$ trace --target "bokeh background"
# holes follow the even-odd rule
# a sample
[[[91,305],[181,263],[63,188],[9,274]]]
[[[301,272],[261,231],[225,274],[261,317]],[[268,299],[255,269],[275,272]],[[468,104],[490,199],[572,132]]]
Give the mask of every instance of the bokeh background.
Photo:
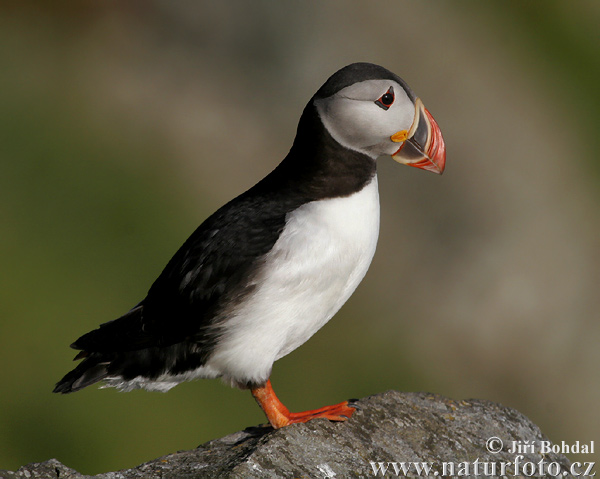
[[[51,395],[53,384],[73,366],[69,344],[81,334],[125,312],[139,301],[179,245],[212,211],[262,178],[288,152],[303,105],[331,73],[350,62],[376,62],[401,75],[424,101],[442,128],[449,153],[444,177],[397,165],[387,157],[379,160],[382,224],[378,251],[366,279],[340,313],[308,343],[276,364],[272,380],[281,399],[295,411],[389,390],[430,391],[458,399],[480,397],[516,408],[535,421],[553,441],[600,441],[600,326],[600,244],[598,135],[600,98],[600,3],[595,0],[529,2],[525,1],[302,1],[50,1],[3,1],[0,15],[0,470],[54,457],[86,474],[125,468],[265,421],[249,393],[228,388],[216,380],[186,383],[165,394],[137,391],[126,394],[92,387],[70,396]],[[571,459],[599,460],[589,455]]]

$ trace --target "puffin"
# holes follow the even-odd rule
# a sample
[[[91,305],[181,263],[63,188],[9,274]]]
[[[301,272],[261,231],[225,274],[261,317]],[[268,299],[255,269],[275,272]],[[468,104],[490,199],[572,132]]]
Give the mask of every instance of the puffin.
[[[103,324],[79,338],[70,346],[79,351],[74,360],[83,360],[57,383],[53,392],[67,394],[99,382],[126,392],[137,388],[165,392],[181,382],[201,378],[220,378],[235,388],[249,389],[274,429],[318,418],[341,422],[351,417],[355,409],[349,401],[304,412],[290,412],[275,395],[270,379],[273,363],[302,345],[337,313],[365,276],[375,252],[379,231],[379,199],[376,163],[379,157],[390,156],[399,163],[440,174],[444,171],[446,159],[445,144],[437,122],[403,79],[383,67],[369,63],[353,63],[337,71],[320,87],[303,110],[290,151],[276,168],[258,183],[217,210],[196,229],[173,256],[149,290],[145,298],[123,316]]]

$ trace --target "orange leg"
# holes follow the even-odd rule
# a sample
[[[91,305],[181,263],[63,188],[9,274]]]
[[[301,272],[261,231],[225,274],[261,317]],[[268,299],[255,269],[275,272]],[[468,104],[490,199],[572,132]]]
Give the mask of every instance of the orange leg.
[[[303,423],[316,418],[325,418],[334,421],[345,421],[354,413],[355,408],[349,406],[347,401],[331,406],[327,406],[314,410],[296,413],[292,413],[280,402],[272,388],[270,380],[268,380],[265,386],[250,390],[252,394],[265,413],[270,423],[275,430],[293,423]]]

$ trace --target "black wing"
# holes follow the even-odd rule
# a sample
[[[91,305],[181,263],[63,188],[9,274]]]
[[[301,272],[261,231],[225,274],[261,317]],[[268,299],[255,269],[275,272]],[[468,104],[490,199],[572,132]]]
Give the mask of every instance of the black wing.
[[[73,348],[91,352],[117,352],[137,350],[154,347],[166,347],[191,338],[207,354],[214,344],[219,329],[214,327],[225,305],[240,300],[252,290],[252,273],[259,266],[262,258],[273,246],[283,229],[287,212],[296,207],[255,193],[251,190],[221,208],[204,222],[188,239],[172,258],[150,289],[146,298],[124,316],[102,325],[97,329],[84,335],[72,344]]]

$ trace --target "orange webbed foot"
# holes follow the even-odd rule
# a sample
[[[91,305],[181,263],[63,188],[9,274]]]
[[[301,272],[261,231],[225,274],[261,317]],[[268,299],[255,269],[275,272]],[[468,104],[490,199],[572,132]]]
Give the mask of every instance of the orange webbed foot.
[[[279,400],[273,390],[269,379],[264,387],[255,388],[251,390],[252,394],[265,413],[272,427],[276,429],[295,423],[303,423],[316,418],[324,418],[333,421],[346,421],[355,412],[355,408],[349,405],[348,400],[337,404],[323,407],[318,409],[294,413],[290,412]]]
[[[351,417],[355,410],[356,409],[348,405],[348,401],[345,401],[338,404],[323,407],[318,409],[295,413],[289,413],[289,424],[306,422],[312,419],[319,418],[324,418],[333,421],[344,421]]]

